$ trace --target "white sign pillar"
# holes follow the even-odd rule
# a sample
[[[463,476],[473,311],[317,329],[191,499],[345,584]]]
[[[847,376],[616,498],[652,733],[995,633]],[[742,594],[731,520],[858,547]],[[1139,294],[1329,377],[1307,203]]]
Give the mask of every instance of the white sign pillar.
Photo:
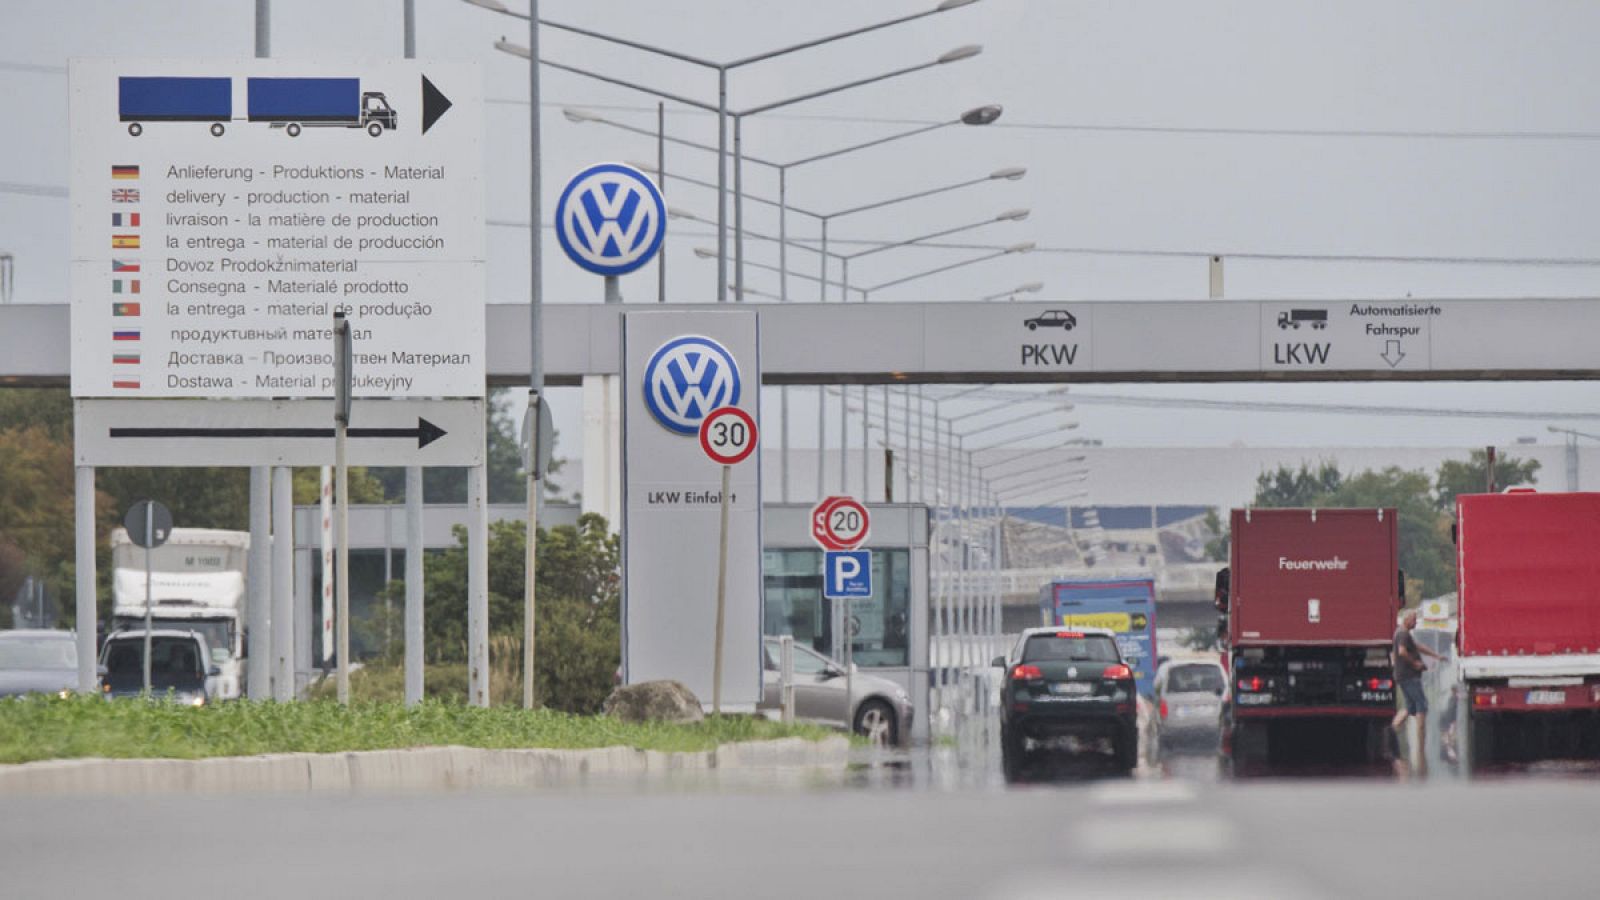
[[[707,705],[714,695],[714,654],[706,639],[715,629],[722,467],[708,459],[697,438],[701,420],[714,409],[735,405],[759,423],[760,379],[756,313],[748,311],[626,312],[623,331],[624,450],[623,565],[623,676],[627,683],[674,678],[690,688]],[[722,708],[730,712],[752,711],[762,696],[760,453],[734,469],[729,475],[729,512]]]

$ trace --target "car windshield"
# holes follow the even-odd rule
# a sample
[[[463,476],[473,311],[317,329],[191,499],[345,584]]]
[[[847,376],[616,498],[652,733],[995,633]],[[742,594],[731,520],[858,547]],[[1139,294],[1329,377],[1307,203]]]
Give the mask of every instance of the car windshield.
[[[0,636],[0,670],[31,670],[76,669],[77,655],[75,641],[54,637]]]
[[[233,642],[233,626],[231,621],[226,619],[191,619],[165,618],[158,616],[153,619],[152,630],[194,631],[204,638],[215,662],[223,662],[228,658]],[[144,620],[143,616],[118,616],[113,624],[117,629],[144,630]]]
[[[1217,666],[1196,664],[1176,666],[1168,673],[1168,691],[1177,693],[1188,692],[1215,692],[1221,690],[1225,683],[1221,670]]]
[[[198,653],[198,642],[189,637],[157,636],[152,638],[151,667],[152,686],[157,689],[173,688],[196,689],[203,685],[205,674]],[[108,642],[105,654],[106,680],[113,690],[137,689],[143,685],[143,636],[134,635]]]
[[[1052,634],[1040,634],[1029,637],[1023,649],[1021,662],[1064,661],[1114,663],[1119,661],[1116,645],[1111,637],[1103,635],[1074,635],[1065,632]]]

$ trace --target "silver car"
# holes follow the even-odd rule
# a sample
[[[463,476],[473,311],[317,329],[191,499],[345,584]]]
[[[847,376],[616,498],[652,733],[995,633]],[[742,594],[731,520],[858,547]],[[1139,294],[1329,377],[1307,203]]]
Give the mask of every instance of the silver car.
[[[0,630],[0,697],[15,696],[32,693],[56,694],[63,697],[77,689],[78,679],[75,635],[71,632],[50,630]]]
[[[1214,748],[1220,735],[1222,711],[1227,700],[1227,677],[1217,661],[1202,659],[1175,659],[1162,663],[1154,678],[1155,728],[1154,746],[1157,752],[1182,744]]]
[[[899,684],[888,679],[859,672],[847,679],[844,666],[796,643],[793,648],[796,720],[840,728],[853,727],[854,731],[879,744],[901,745],[909,738],[914,707],[908,694]],[[779,667],[780,641],[770,638],[764,641],[763,710],[780,710],[782,704]]]

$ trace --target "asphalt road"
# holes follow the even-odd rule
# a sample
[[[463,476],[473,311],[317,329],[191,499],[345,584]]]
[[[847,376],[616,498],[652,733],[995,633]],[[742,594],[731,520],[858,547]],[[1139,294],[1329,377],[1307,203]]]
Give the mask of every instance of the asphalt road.
[[[7,897],[450,897],[823,897],[1031,898],[1113,896],[1121,900],[1179,897],[1271,898],[1596,896],[1600,865],[1592,846],[1600,783],[1589,778],[1523,777],[1486,783],[1352,779],[1204,783],[1147,772],[1134,779],[1050,781],[1010,788],[953,752],[945,759],[903,759],[858,770],[843,784],[696,781],[651,787],[617,784],[543,793],[317,797],[6,798],[0,805],[0,895]]]

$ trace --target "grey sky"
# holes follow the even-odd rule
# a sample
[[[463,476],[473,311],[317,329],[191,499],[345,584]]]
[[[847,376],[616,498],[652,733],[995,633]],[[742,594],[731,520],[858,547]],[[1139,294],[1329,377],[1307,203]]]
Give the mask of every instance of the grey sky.
[[[823,212],[1025,164],[1026,180],[978,187],[835,223],[838,239],[896,239],[975,221],[1014,207],[1032,207],[1032,219],[960,235],[962,242],[1244,254],[1227,261],[1227,295],[1240,298],[1596,295],[1600,265],[1517,266],[1291,261],[1255,255],[1600,258],[1600,57],[1600,6],[1576,3],[1067,2],[1063,0],[984,0],[965,9],[741,71],[732,81],[733,106],[749,106],[919,62],[965,42],[985,45],[981,57],[749,120],[745,146],[752,155],[786,161],[954,115],[978,103],[1004,103],[1005,117],[990,129],[956,128],[794,171],[788,188],[794,204]],[[65,72],[43,71],[76,56],[251,56],[252,1],[8,0],[0,10],[0,119],[7,123],[0,182],[65,187],[68,155]],[[543,0],[544,17],[726,59],[924,8],[925,0],[675,0]],[[1543,432],[1543,424],[1121,410],[1081,407],[1084,433],[1115,443],[1483,443]],[[419,56],[482,61],[490,105],[485,139],[491,220],[526,222],[526,63],[491,49],[497,36],[526,40],[522,23],[450,0],[419,0]],[[1207,273],[1203,258],[1038,253],[969,267],[884,292],[874,300],[967,299],[1042,280],[1044,299],[1203,298]],[[1152,386],[1152,394],[1509,408],[1595,410],[1600,388],[1584,385],[1430,385]],[[562,118],[560,105],[584,106],[648,128],[655,120],[648,97],[551,71],[544,84],[546,210],[565,175],[596,159],[654,159],[653,140]],[[273,0],[275,57],[400,55],[400,0]],[[0,247],[17,255],[17,301],[66,301],[68,201],[0,192]],[[547,56],[715,101],[712,74],[547,31]],[[715,243],[705,226],[674,221],[668,236],[669,300],[713,300],[716,267],[691,251]],[[527,296],[526,229],[496,225],[488,236],[490,301],[519,302]],[[980,253],[911,248],[879,254],[852,267],[852,283],[875,284]],[[566,262],[547,237],[546,292],[551,302],[598,302],[601,285]],[[669,131],[714,143],[713,118],[669,105]],[[714,194],[669,180],[669,203],[714,216]],[[672,148],[667,168],[713,181],[711,156]],[[1384,136],[1097,130],[1104,126],[1308,132],[1356,131]],[[624,281],[629,301],[655,300],[653,268]],[[1560,139],[1417,136],[1430,133],[1560,132]],[[748,166],[747,191],[775,195],[771,173]],[[776,233],[775,216],[750,203],[747,228]],[[776,293],[776,276],[752,269],[750,287]],[[776,263],[773,247],[750,242],[752,261]],[[815,283],[791,279],[793,297],[815,298]],[[790,233],[808,238],[815,226],[794,215]],[[815,271],[814,254],[791,252],[795,267]]]

